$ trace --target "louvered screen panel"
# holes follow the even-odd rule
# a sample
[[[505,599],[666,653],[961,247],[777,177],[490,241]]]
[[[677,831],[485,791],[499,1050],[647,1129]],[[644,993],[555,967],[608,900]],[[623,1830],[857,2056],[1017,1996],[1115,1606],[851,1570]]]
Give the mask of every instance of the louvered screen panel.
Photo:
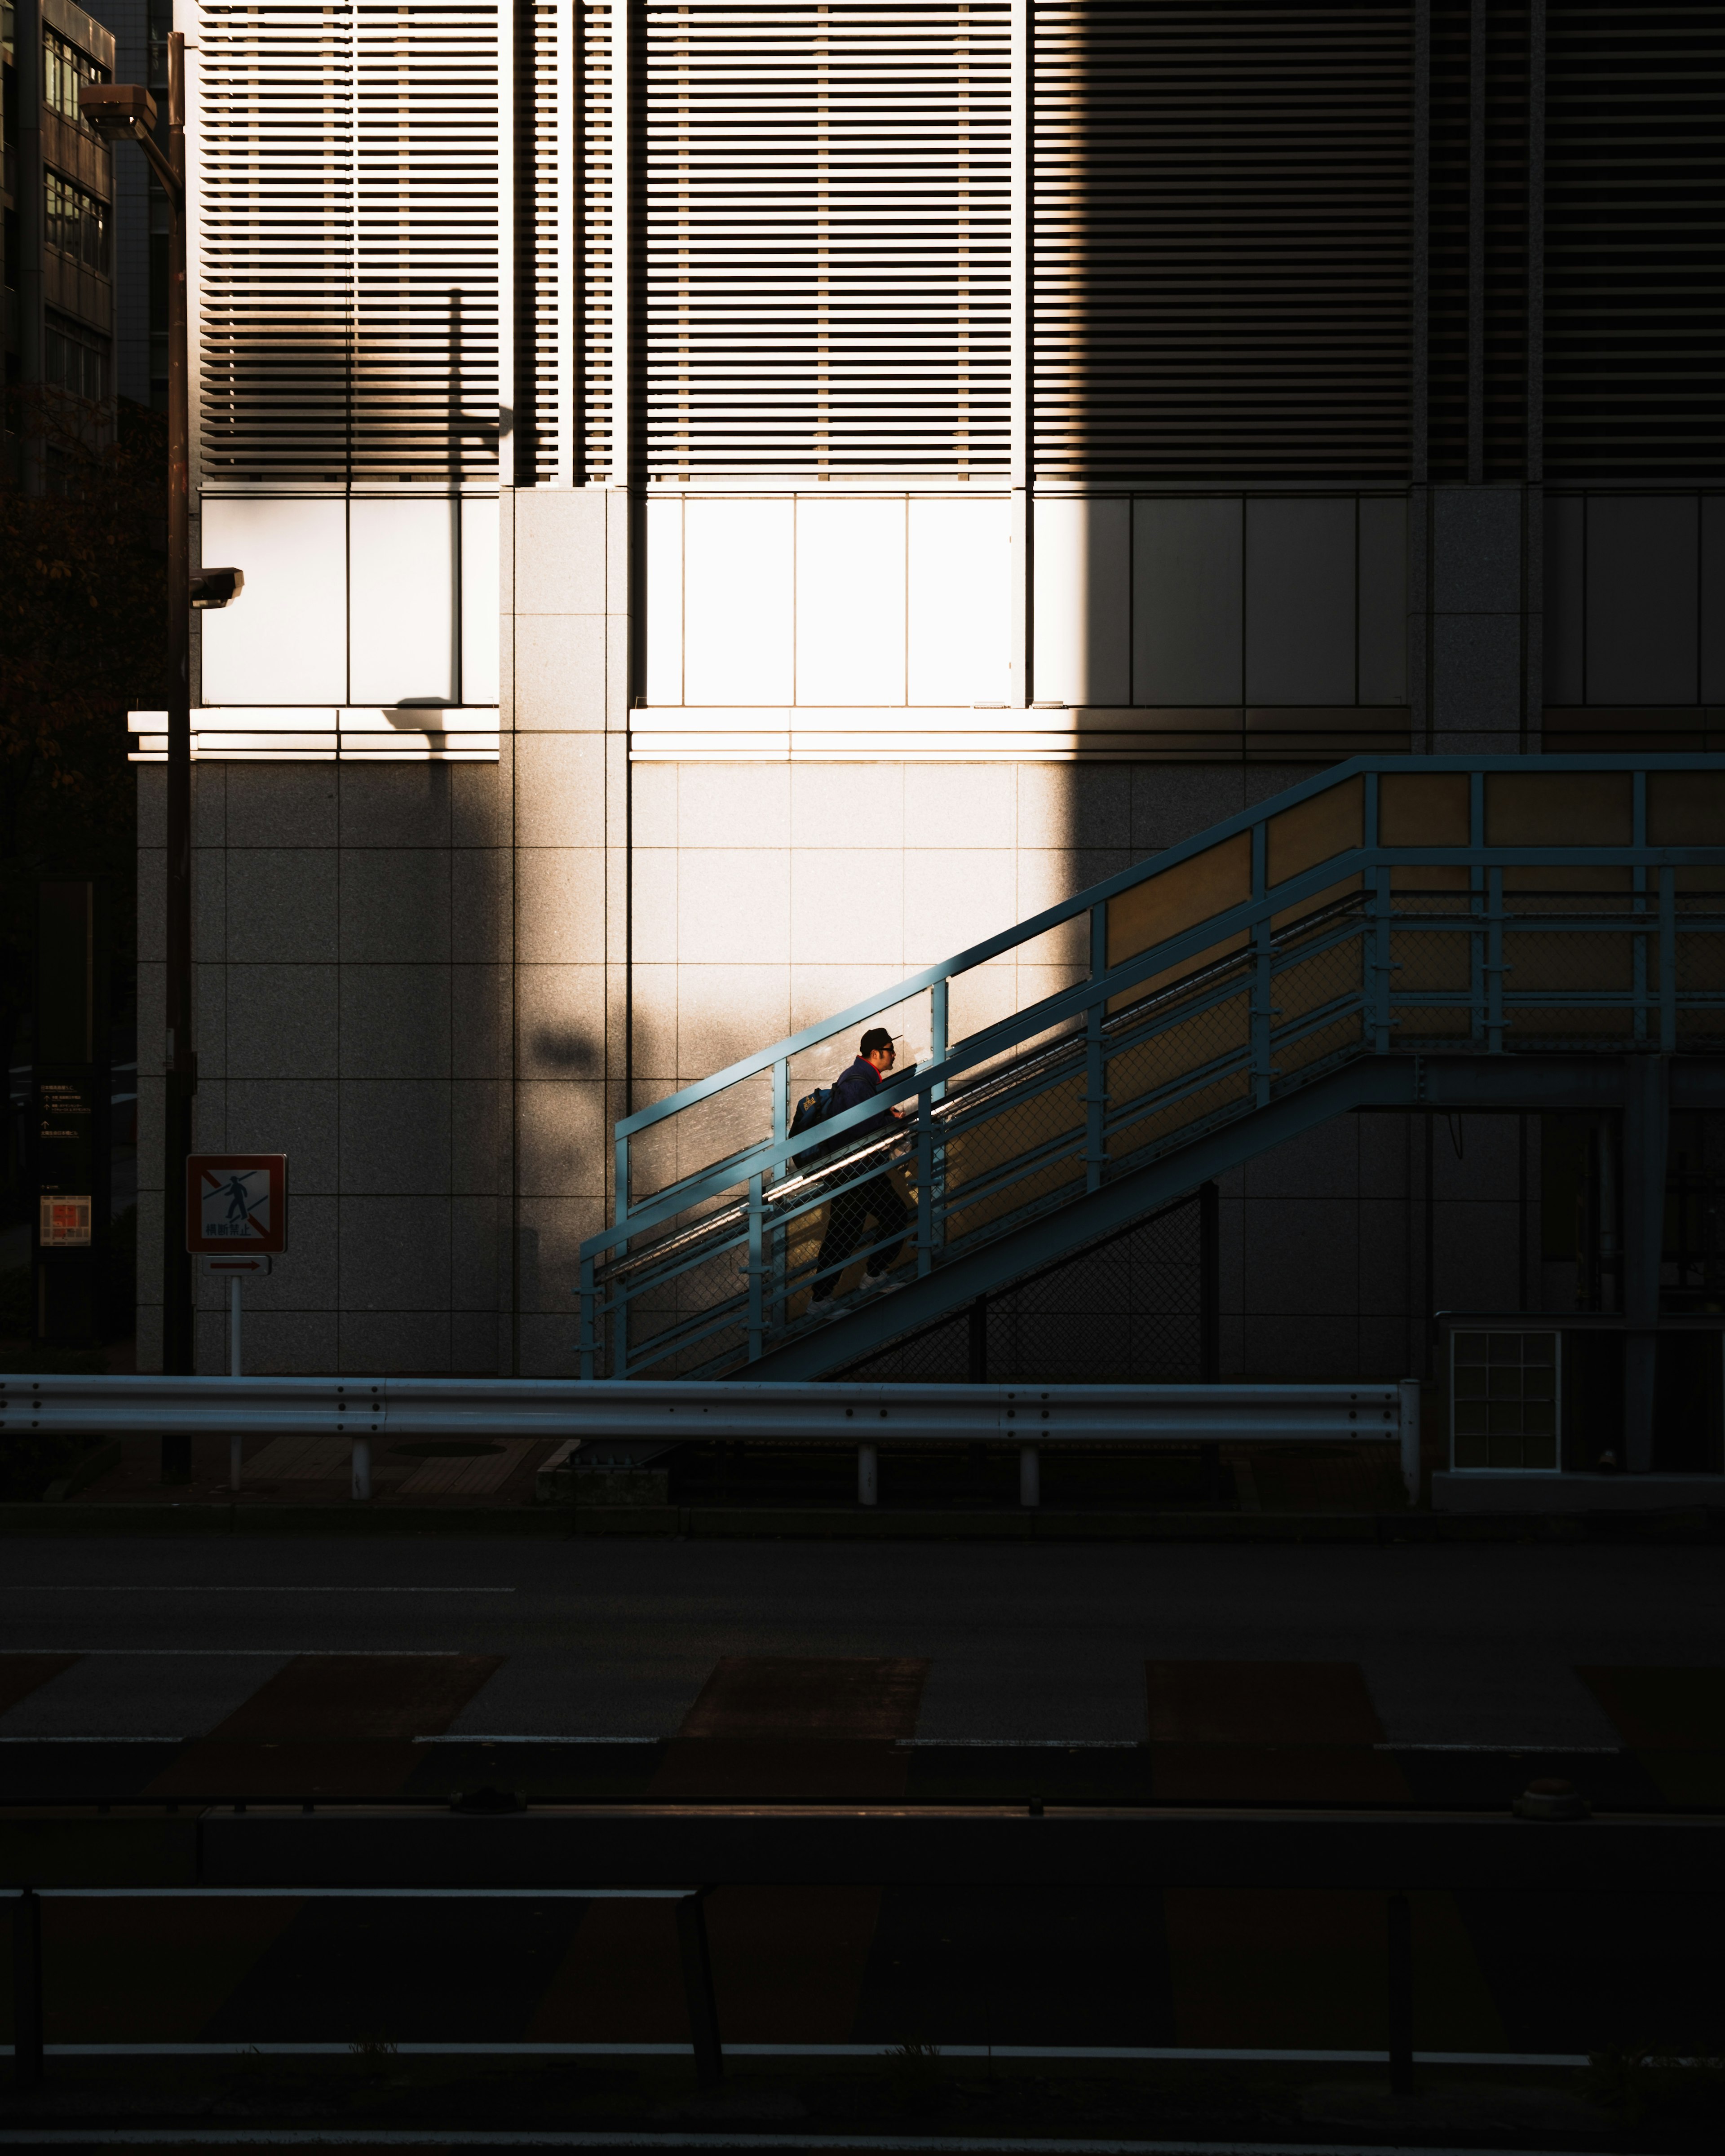
[[[612,43],[614,11],[599,0],[581,0],[577,59],[581,205],[576,262],[576,319],[581,323],[581,393],[585,469],[575,477],[606,477],[611,470],[613,295],[612,290]]]
[[[1717,481],[1725,469],[1725,18],[1717,5],[1586,7],[1558,0],[1549,14],[1546,256],[1546,473],[1553,482]]]
[[[1043,476],[1155,481],[1404,479],[1409,471],[1412,25],[1406,0],[1045,0],[1036,12],[1035,455]]]
[[[684,8],[650,7],[645,16],[644,460],[654,475],[993,474],[1008,462],[1009,8],[998,0],[739,6],[693,0]]]
[[[531,265],[519,300],[516,336],[533,364],[531,428],[517,439],[514,478],[519,486],[556,479],[563,448],[560,403],[561,260],[560,238],[563,207],[559,183],[561,159],[568,154],[559,47],[560,0],[530,0],[530,8],[516,20],[530,27],[531,54],[527,121],[532,134],[517,167],[531,198]]]
[[[206,479],[336,485],[406,480],[441,483],[495,476],[497,404],[497,34],[495,8],[415,0],[397,7],[228,6],[209,0],[203,15],[201,186],[202,457]]]
[[[1483,247],[1481,259],[1483,337],[1481,354],[1478,479],[1513,480],[1526,471],[1529,19],[1526,0],[1492,0],[1485,18]],[[1469,0],[1435,0],[1432,13],[1428,449],[1432,479],[1461,483],[1470,478],[1471,314],[1473,126],[1475,112],[1473,13]]]

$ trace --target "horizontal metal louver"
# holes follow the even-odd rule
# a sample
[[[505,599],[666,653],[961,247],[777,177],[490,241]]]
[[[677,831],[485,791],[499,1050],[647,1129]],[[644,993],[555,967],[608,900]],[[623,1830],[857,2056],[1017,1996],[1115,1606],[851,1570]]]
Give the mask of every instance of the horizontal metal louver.
[[[1559,0],[1550,8],[1547,137],[1545,445],[1547,479],[1562,483],[1717,480],[1725,471],[1725,15],[1717,5],[1599,7]]]
[[[845,0],[754,7],[692,0],[683,7],[649,7],[644,18],[644,123],[641,344],[645,410],[639,424],[645,468],[652,475],[998,475],[1009,462],[1009,9],[999,0]]]
[[[198,164],[201,449],[205,482],[458,482],[495,475],[498,363],[497,22],[495,7],[409,0],[398,6],[206,3],[202,34],[201,149]]]
[[[1153,482],[1405,478],[1408,469],[1413,79],[1411,7],[1404,0],[1047,0],[1036,9],[1034,259],[1034,458],[1043,476]]]

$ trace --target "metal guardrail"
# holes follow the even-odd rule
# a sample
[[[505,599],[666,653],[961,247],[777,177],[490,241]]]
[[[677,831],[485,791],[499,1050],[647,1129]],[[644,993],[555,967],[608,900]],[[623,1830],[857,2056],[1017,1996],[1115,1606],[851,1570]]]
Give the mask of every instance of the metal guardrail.
[[[855,1445],[860,1503],[877,1502],[879,1448],[885,1443],[1008,1443],[1019,1446],[1021,1504],[1040,1504],[1040,1449],[1065,1444],[1221,1444],[1361,1441],[1395,1443],[1410,1501],[1419,1494],[1420,1394],[1418,1381],[1344,1385],[994,1386],[530,1379],[353,1378],[44,1375],[0,1376],[0,1436],[27,1432],[113,1435],[221,1435],[347,1436],[352,1442],[353,1496],[370,1496],[372,1439],[501,1436],[558,1440],[615,1439],[698,1443],[716,1440]]]
[[[12,1902],[14,2087],[22,2091],[33,2090],[43,2082],[45,2051],[42,1907],[45,1901],[168,1902],[275,1899],[380,1902],[415,1901],[669,1901],[675,1903],[680,1972],[698,2084],[716,2086],[724,2071],[701,1887],[611,1886],[591,1887],[210,1885],[103,1886],[32,1886],[0,1890],[0,1900]]]
[[[484,1817],[394,1806],[212,1808],[174,1825],[182,1877],[143,1889],[80,1881],[138,1860],[116,1852],[120,1834],[136,1822],[48,1813],[39,1849],[16,1838],[4,1854],[10,1878],[23,1884],[14,1902],[18,2081],[29,2087],[41,2078],[41,1907],[79,1877],[79,1900],[295,1897],[390,1900],[449,1896],[589,1898],[612,1885],[645,1898],[676,1897],[680,1951],[697,2076],[710,2083],[722,2074],[723,2057],[701,1896],[681,1883],[992,1889],[1005,1894],[1080,1889],[1326,1890],[1385,1894],[1388,2061],[1394,2088],[1410,2089],[1415,2055],[1412,1892],[1704,1895],[1725,1885],[1725,1820],[1696,1816],[1542,1817],[1405,1810],[1065,1806],[1030,1805],[546,1805]]]
[[[814,1327],[809,1291],[872,1253],[896,1248],[902,1229],[875,1229],[837,1263],[819,1260],[823,1226],[891,1169],[915,1187],[908,1270],[919,1284],[993,1240],[1024,1232],[1038,1263],[1079,1241],[1083,1200],[1360,1057],[1711,1052],[1725,1048],[1725,757],[1645,756],[1355,758],[625,1118],[615,1127],[615,1222],[582,1244],[583,1374],[711,1376],[743,1368]],[[962,1039],[952,1040],[952,983],[993,958],[1065,930],[1088,957],[1084,979]],[[795,1098],[850,1061],[861,1027],[883,1019],[920,1055],[869,1101],[798,1138],[788,1132]],[[903,1135],[870,1129],[891,1106],[916,1113]]]

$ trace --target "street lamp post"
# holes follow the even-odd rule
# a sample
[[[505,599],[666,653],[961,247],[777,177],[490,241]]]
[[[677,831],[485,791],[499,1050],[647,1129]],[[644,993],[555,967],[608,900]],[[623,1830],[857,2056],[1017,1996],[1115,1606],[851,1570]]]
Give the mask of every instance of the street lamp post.
[[[136,142],[166,192],[169,209],[167,598],[169,674],[166,862],[166,1051],[163,1174],[163,1371],[172,1375],[193,1372],[191,1268],[182,1222],[184,1163],[192,1148],[193,1099],[196,1086],[192,952],[189,616],[193,596],[189,553],[187,337],[183,34],[175,32],[168,38],[167,142],[165,152],[155,138],[156,105],[146,87],[135,85],[80,85],[80,109],[90,127],[110,142],[128,138]],[[163,1481],[190,1481],[190,1436],[169,1436],[161,1441]]]

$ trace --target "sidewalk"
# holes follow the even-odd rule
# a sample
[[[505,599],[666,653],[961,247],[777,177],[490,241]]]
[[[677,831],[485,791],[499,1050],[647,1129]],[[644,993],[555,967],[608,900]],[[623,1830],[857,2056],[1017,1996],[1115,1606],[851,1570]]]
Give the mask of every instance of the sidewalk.
[[[318,1507],[357,1509],[351,1489],[351,1440],[344,1436],[246,1439],[240,1491],[230,1488],[228,1443],[226,1436],[200,1435],[192,1440],[192,1476],[188,1484],[167,1485],[160,1479],[161,1440],[131,1437],[120,1443],[120,1460],[68,1496],[64,1502],[74,1507],[236,1505],[249,1509]],[[511,1509],[534,1504],[536,1470],[556,1447],[552,1440],[403,1440],[393,1445],[385,1439],[373,1448],[370,1510]]]

